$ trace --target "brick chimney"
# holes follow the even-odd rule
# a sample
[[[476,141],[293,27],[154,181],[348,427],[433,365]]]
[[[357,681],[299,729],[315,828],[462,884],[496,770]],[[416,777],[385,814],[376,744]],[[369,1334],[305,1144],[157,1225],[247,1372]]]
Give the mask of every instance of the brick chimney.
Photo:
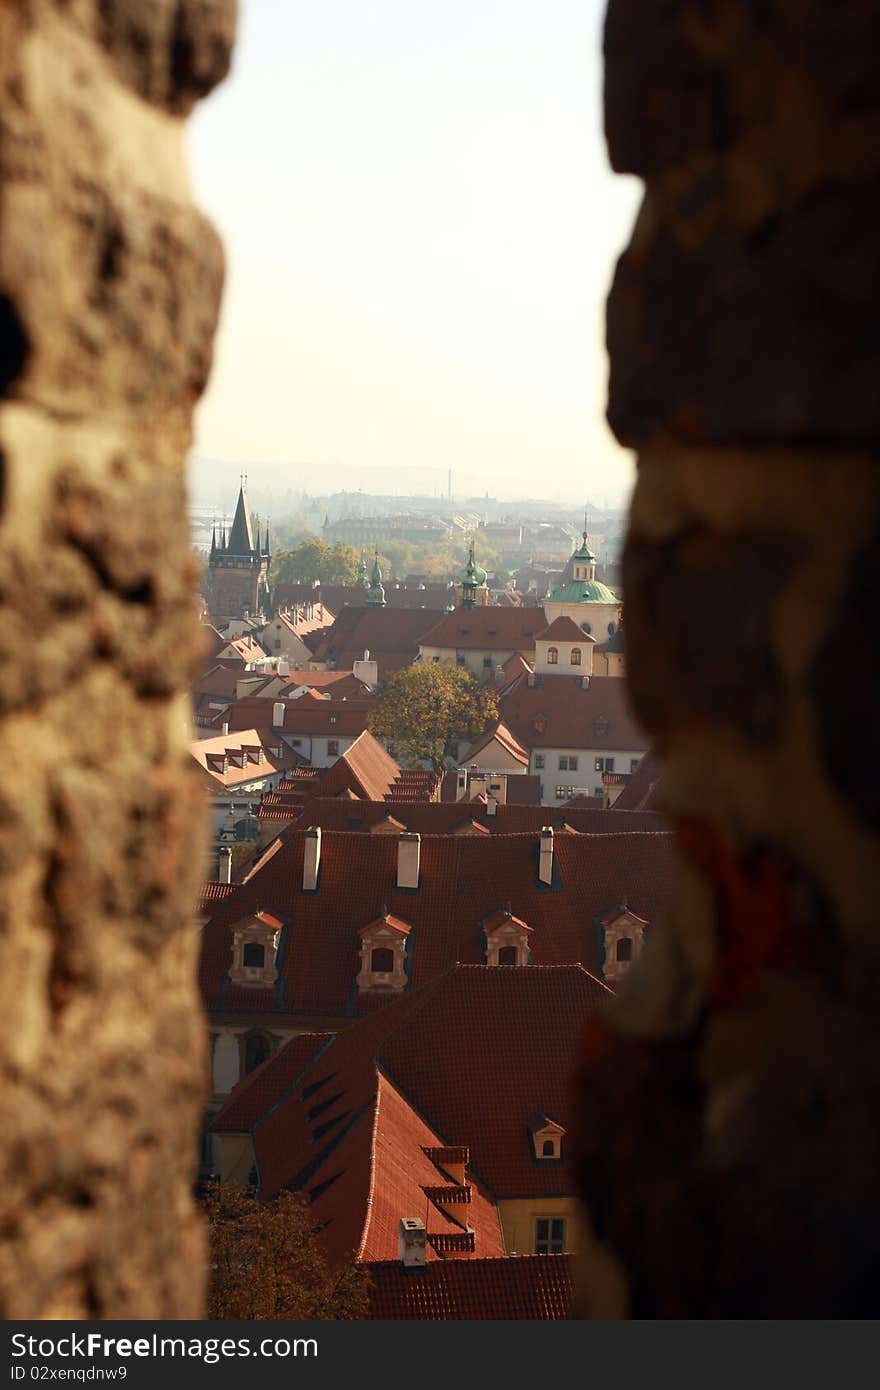
[[[404,832],[399,835],[398,846],[397,887],[415,889],[419,887],[420,860],[420,834],[411,832]]]
[[[419,1217],[402,1217],[399,1223],[399,1259],[404,1268],[425,1268],[427,1263],[427,1236],[425,1222]]]
[[[554,835],[553,828],[545,825],[540,833],[539,878],[541,883],[549,885],[552,881],[553,867],[553,839]]]
[[[321,827],[311,827],[306,832],[304,844],[303,879],[302,883],[303,891],[317,891],[321,852]]]

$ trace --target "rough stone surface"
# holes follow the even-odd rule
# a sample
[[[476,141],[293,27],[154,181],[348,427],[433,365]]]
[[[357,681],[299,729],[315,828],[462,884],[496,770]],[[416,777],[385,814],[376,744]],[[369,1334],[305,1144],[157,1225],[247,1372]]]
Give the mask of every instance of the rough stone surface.
[[[844,0],[832,6],[811,5],[805,0],[691,0],[610,0],[606,32],[606,128],[613,167],[645,177],[646,196],[632,241],[620,259],[608,307],[609,421],[622,441],[640,448],[661,432],[685,442],[754,445],[802,443],[870,445],[880,431],[878,316],[880,285],[876,249],[880,236],[880,121],[868,31],[878,25],[876,0]]]
[[[591,1239],[578,1283],[583,1312],[604,1317],[876,1317],[880,1210],[875,1178],[880,1161],[880,935],[878,921],[880,747],[876,739],[880,396],[877,391],[878,89],[869,72],[880,43],[880,11],[866,0],[819,7],[802,0],[610,0],[606,36],[606,121],[613,164],[646,178],[645,200],[609,299],[610,419],[620,439],[641,448],[624,565],[628,668],[635,706],[656,740],[667,812],[677,835],[677,897],[607,1014],[585,1040],[580,1070],[580,1171]]]
[[[6,774],[0,786],[0,922],[7,965],[0,980],[0,1148],[5,1179],[0,1204],[0,1311],[5,1318],[198,1317],[204,1288],[202,1237],[191,1200],[205,1072],[203,1030],[193,975],[197,946],[190,910],[201,867],[203,801],[187,765],[187,682],[199,653],[182,470],[193,407],[208,375],[224,266],[218,239],[189,201],[180,116],[226,72],[235,19],[235,0],[13,0],[0,6],[0,653],[0,701]]]

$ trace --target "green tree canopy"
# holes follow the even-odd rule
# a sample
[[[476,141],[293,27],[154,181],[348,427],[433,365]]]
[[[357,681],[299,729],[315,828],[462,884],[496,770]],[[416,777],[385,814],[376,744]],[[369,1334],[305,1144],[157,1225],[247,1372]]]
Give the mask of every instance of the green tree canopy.
[[[284,1191],[272,1202],[260,1202],[253,1191],[227,1183],[209,1183],[200,1202],[209,1230],[209,1289],[207,1318],[217,1320],[271,1320],[354,1319],[368,1316],[370,1283],[367,1271],[353,1260],[336,1273],[329,1269],[321,1249],[307,1202],[299,1195]]]
[[[359,556],[353,547],[340,543],[331,547],[327,542],[317,538],[308,538],[292,549],[278,551],[273,559],[271,578],[273,585],[280,583],[312,583],[318,581],[324,584],[354,584],[357,579]]]
[[[437,771],[442,769],[454,743],[478,736],[499,713],[494,690],[482,685],[464,668],[440,663],[426,663],[403,668],[389,675],[376,699],[369,721],[370,732],[394,745],[398,759],[405,767],[428,761]]]

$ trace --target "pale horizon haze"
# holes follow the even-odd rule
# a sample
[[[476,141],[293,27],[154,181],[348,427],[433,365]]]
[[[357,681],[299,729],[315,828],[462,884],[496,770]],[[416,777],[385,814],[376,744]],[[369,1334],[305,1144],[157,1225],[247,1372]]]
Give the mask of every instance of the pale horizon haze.
[[[431,492],[451,467],[457,491],[620,503],[634,476],[631,455],[617,446],[605,423],[604,302],[616,257],[628,240],[641,184],[610,174],[601,129],[601,0],[434,0],[243,0],[232,74],[195,114],[188,139],[195,196],[222,236],[227,254],[227,278],[212,377],[196,418],[195,455],[247,467],[253,485],[321,492],[340,487],[374,489],[370,476],[412,476],[412,490]]]

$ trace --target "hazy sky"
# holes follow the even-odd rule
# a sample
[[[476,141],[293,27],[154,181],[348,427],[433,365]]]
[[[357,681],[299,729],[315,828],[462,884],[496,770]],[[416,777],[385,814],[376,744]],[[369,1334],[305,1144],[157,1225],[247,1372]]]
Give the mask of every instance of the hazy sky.
[[[603,298],[637,206],[640,184],[610,174],[601,140],[601,0],[243,0],[232,76],[198,111],[189,136],[195,191],[227,244],[227,282],[213,376],[197,418],[196,451],[211,458],[248,461],[252,482],[322,491],[339,475],[349,488],[376,467],[412,468],[414,490],[420,490],[418,469],[453,469],[456,491],[491,485],[497,493],[615,500],[628,487],[633,469],[604,424]]]

